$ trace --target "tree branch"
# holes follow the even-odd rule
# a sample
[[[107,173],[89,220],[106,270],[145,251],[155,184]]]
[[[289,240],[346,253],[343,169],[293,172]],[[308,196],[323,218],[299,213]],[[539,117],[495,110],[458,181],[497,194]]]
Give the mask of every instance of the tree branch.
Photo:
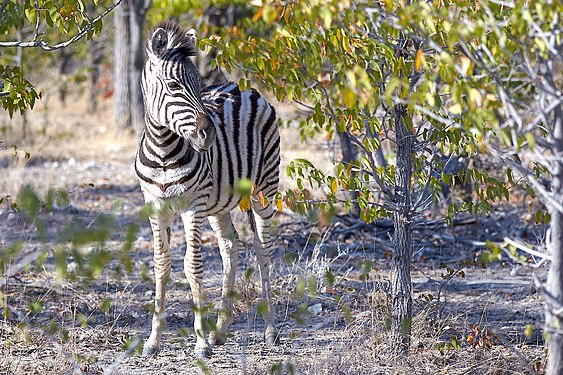
[[[8,4],[9,4],[10,0],[5,0],[1,6],[0,7],[0,13],[3,13]]]
[[[68,40],[54,45],[50,45],[42,39],[37,39],[39,35],[38,28],[39,23],[37,22],[33,40],[25,42],[21,41],[5,42],[0,42],[0,47],[16,47],[23,48],[38,47],[46,51],[52,51],[66,47],[79,40],[88,33],[93,30],[94,24],[103,18],[120,4],[122,0],[115,0],[117,1],[108,8],[100,15],[90,21],[84,28],[80,29],[78,33]]]

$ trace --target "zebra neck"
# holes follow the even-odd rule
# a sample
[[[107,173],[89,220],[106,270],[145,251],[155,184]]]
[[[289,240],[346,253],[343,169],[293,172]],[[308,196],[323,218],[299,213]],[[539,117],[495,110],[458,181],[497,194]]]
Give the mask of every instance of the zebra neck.
[[[178,163],[186,165],[191,161],[196,161],[202,156],[193,149],[187,140],[172,131],[166,127],[160,126],[156,124],[152,124],[147,121],[141,147],[144,149],[143,155],[162,166],[166,166],[171,164],[178,165]]]

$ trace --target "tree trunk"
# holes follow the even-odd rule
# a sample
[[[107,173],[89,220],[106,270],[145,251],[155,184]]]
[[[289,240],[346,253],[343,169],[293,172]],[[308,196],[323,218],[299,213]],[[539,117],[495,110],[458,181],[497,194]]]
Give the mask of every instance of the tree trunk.
[[[554,207],[550,209],[551,213],[549,237],[547,245],[552,257],[552,260],[546,284],[546,290],[558,303],[552,303],[547,299],[545,308],[546,312],[545,332],[548,339],[549,357],[548,355],[547,375],[556,375],[563,374],[563,313],[557,311],[563,307],[563,213]],[[554,110],[554,125],[552,139],[554,147],[553,151],[556,159],[554,163],[555,169],[553,177],[553,187],[552,196],[560,201],[563,196],[563,109],[560,103]]]
[[[411,260],[413,248],[412,243],[411,184],[413,156],[413,135],[406,121],[407,114],[405,105],[396,104],[393,110],[397,146],[396,155],[395,186],[395,210],[393,214],[394,228],[394,250],[391,269],[391,297],[392,301],[391,312],[391,339],[392,350],[395,354],[402,355],[407,354],[409,349],[412,318],[412,297]]]
[[[144,130],[144,108],[141,87],[141,78],[144,62],[144,43],[143,32],[145,24],[146,14],[151,5],[151,0],[132,0],[132,4],[130,16],[130,44],[131,48],[130,81],[131,107],[130,111],[131,115],[131,122],[136,133],[139,134]]]
[[[88,92],[89,90],[89,106],[88,111],[91,113],[95,113],[98,107],[98,83],[100,75],[100,64],[103,57],[103,45],[93,38],[89,43],[89,65],[90,69],[89,84]]]
[[[89,95],[89,104],[88,109],[89,113],[95,113],[98,107],[98,83],[100,75],[100,66],[102,62],[104,54],[104,44],[97,37],[93,37],[89,42],[88,49],[88,63],[90,72],[89,79],[89,85],[88,89]],[[87,2],[87,9],[89,13],[94,13],[94,7],[93,2]]]
[[[66,104],[66,99],[68,88],[68,81],[65,75],[66,75],[67,69],[70,61],[71,55],[65,48],[59,49],[59,69],[58,73],[59,77],[58,89],[59,93],[59,99],[63,106]]]
[[[355,161],[357,158],[356,152],[348,134],[343,132],[338,132],[342,155],[342,159],[341,160],[342,164],[347,165],[351,162]],[[352,203],[350,206],[350,213],[355,216],[360,217],[360,209],[358,203],[358,193],[355,191],[346,191],[346,197],[350,199]]]
[[[16,49],[16,65],[19,66],[22,71],[22,73],[24,68],[23,65],[23,48],[20,47]],[[24,112],[21,117],[22,119],[22,138],[25,139],[27,138],[27,111],[24,111]],[[17,39],[20,40],[24,40],[24,34],[22,30],[18,28],[17,33]]]
[[[115,43],[114,54],[115,59],[114,66],[114,123],[117,128],[123,130],[131,127],[130,96],[130,89],[129,85],[130,81],[129,73],[130,69],[130,52],[129,15],[130,11],[129,2],[125,0],[114,10]]]
[[[370,122],[366,120],[364,123],[364,127],[366,131],[366,135],[367,137],[372,139],[376,139],[379,144],[379,146],[375,152],[373,156],[375,161],[376,162],[378,167],[387,168],[387,161],[385,160],[385,156],[383,152],[382,145],[378,135],[377,132],[373,132],[369,123]]]

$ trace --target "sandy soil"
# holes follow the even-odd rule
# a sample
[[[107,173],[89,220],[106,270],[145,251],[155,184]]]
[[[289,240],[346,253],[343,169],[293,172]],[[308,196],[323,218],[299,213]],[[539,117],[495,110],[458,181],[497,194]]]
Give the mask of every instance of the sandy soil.
[[[262,320],[256,314],[255,298],[259,290],[250,246],[251,238],[241,213],[233,215],[246,247],[240,252],[235,321],[226,345],[215,348],[213,358],[199,363],[193,356],[194,337],[188,286],[182,268],[184,236],[180,221],[173,229],[173,263],[167,298],[167,327],[159,357],[148,359],[126,351],[124,346],[141,343],[150,330],[150,311],[153,296],[151,234],[147,223],[140,221],[129,257],[131,273],[115,258],[93,279],[56,278],[54,254],[65,231],[77,222],[87,228],[99,226],[100,219],[113,215],[112,234],[104,246],[112,255],[119,255],[129,227],[136,222],[143,199],[131,168],[137,143],[133,135],[114,132],[110,127],[111,111],[109,101],[94,115],[87,115],[83,102],[64,109],[52,103],[47,110],[39,108],[30,115],[27,141],[18,137],[18,120],[0,119],[10,130],[1,135],[5,150],[0,152],[0,213],[0,248],[6,249],[22,239],[22,249],[5,267],[0,292],[5,315],[0,324],[0,373],[13,374],[109,373],[124,374],[257,374],[280,373],[313,374],[518,374],[542,372],[545,359],[542,335],[543,297],[533,285],[532,276],[545,279],[546,268],[519,267],[507,258],[481,266],[482,241],[500,241],[507,235],[534,243],[542,236],[543,227],[532,224],[531,209],[522,201],[496,208],[491,218],[462,218],[452,227],[422,223],[415,232],[416,253],[413,265],[414,309],[412,348],[408,358],[389,358],[386,348],[387,289],[392,227],[384,220],[366,226],[344,215],[323,228],[287,211],[276,218],[272,280],[281,344],[270,349],[261,342]],[[49,212],[43,209],[39,217],[46,225],[45,243],[41,243],[39,232],[9,205],[26,184],[31,184],[42,197],[51,186],[69,191],[69,205]],[[212,231],[207,226],[204,235],[206,293],[211,312],[218,299],[221,264]],[[298,155],[330,166],[331,146],[299,144],[296,129],[282,130],[284,164]],[[328,285],[324,274],[328,268],[335,277],[334,285]],[[72,271],[81,265],[71,256],[66,265]],[[6,146],[18,142],[18,156]],[[96,248],[84,246],[84,254],[96,253]],[[283,179],[283,189],[293,186],[289,179]],[[35,301],[41,302],[41,312],[32,307]],[[455,274],[448,277],[448,267]]]

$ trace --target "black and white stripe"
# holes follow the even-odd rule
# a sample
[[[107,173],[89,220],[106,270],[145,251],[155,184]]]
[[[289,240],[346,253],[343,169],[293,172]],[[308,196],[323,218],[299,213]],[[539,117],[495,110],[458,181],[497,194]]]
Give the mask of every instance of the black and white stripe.
[[[198,72],[188,57],[195,54],[195,36],[192,29],[186,33],[175,24],[167,23],[160,26],[152,33],[147,46],[148,59],[143,73],[142,86],[145,105],[146,127],[141,139],[135,163],[135,167],[146,202],[154,205],[155,213],[150,219],[154,240],[154,262],[156,287],[154,312],[151,335],[145,344],[143,354],[148,355],[155,354],[159,348],[161,335],[165,325],[165,284],[170,271],[170,226],[175,215],[180,214],[185,225],[187,245],[184,267],[194,300],[194,327],[197,337],[195,350],[198,358],[211,354],[205,335],[201,312],[203,259],[201,253],[201,234],[203,221],[207,217],[218,238],[224,271],[221,308],[216,328],[208,337],[212,345],[225,342],[225,333],[232,320],[232,301],[237,258],[237,234],[232,224],[230,212],[239,205],[241,198],[234,187],[239,179],[249,179],[256,185],[255,193],[262,192],[271,202],[279,186],[280,137],[274,108],[254,90],[241,92],[236,84],[228,83],[200,89]],[[274,212],[270,204],[263,207],[255,196],[251,200],[251,219],[255,232],[254,248],[257,255],[262,283],[262,297],[268,304],[268,312],[264,317],[266,324],[265,338],[268,343],[275,343],[277,334],[274,324],[274,312],[270,297],[269,270],[270,246],[269,229]]]

